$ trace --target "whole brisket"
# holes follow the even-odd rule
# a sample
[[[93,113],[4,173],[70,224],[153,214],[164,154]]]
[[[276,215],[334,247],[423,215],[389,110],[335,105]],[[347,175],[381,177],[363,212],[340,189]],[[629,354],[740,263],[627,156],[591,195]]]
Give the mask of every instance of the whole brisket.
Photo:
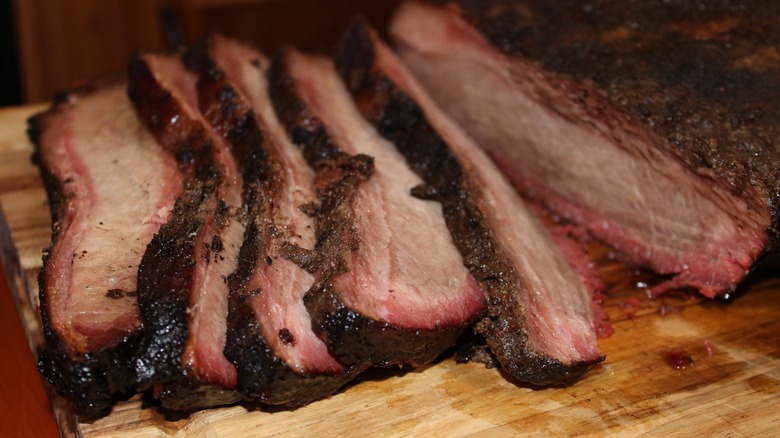
[[[335,243],[337,251],[329,250],[317,282],[305,298],[314,329],[344,363],[405,364],[421,365],[432,361],[448,348],[484,309],[483,296],[473,278],[466,269],[447,232],[439,205],[410,197],[410,191],[422,182],[409,168],[393,146],[379,136],[357,111],[330,60],[287,50],[275,58],[269,72],[272,100],[293,141],[302,148],[304,156],[317,172],[319,194],[323,199],[318,213],[318,246],[325,248]],[[370,179],[359,184],[349,184],[355,169],[374,167]]]
[[[776,48],[780,33],[774,19],[780,12],[777,2],[757,1],[717,2],[677,1],[507,1],[435,2],[438,6],[411,2],[402,6],[390,27],[403,59],[439,104],[476,139],[517,187],[623,252],[628,258],[671,277],[651,290],[656,293],[688,285],[708,296],[728,293],[746,276],[777,237],[780,194],[780,125],[780,82]]]
[[[337,56],[337,65],[363,113],[376,127],[379,132],[394,143],[424,183],[414,189],[415,197],[440,201],[451,234],[468,267],[487,295],[489,314],[475,325],[476,331],[484,335],[491,350],[506,371],[519,380],[540,384],[570,384],[601,360],[596,343],[595,303],[585,285],[571,267],[542,224],[531,214],[515,191],[485,155],[431,100],[390,50],[362,23],[358,22],[346,33]]]
[[[74,402],[77,413],[87,417],[104,414],[116,398],[134,387],[133,361],[141,324],[136,297],[137,268],[152,236],[168,219],[176,198],[182,190],[181,176],[173,159],[163,151],[139,121],[126,94],[124,80],[89,91],[85,90],[66,95],[49,110],[30,119],[30,135],[35,145],[35,157],[40,167],[51,207],[52,219],[52,244],[45,254],[43,268],[39,276],[41,313],[46,343],[39,362],[40,370],[62,396]]]

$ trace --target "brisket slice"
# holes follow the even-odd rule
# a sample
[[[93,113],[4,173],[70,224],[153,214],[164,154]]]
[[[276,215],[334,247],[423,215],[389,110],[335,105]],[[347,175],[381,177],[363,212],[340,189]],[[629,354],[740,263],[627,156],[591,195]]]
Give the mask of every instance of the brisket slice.
[[[164,406],[180,410],[185,410],[233,402],[238,399],[235,368],[224,356],[228,302],[228,276],[235,271],[245,228],[240,221],[242,185],[241,176],[228,145],[199,113],[195,74],[186,71],[178,55],[136,55],[131,61],[129,94],[142,120],[157,139],[177,160],[185,176],[185,191],[177,202],[170,221],[161,228],[149,245],[139,267],[138,298],[146,336],[136,366],[139,383],[155,385],[155,394]]]
[[[352,242],[350,246],[340,246],[339,259],[327,263],[338,263],[340,270],[334,277],[318,277],[318,285],[305,297],[314,328],[338,357],[346,363],[407,364],[421,365],[430,362],[455,343],[460,334],[484,311],[484,298],[474,279],[467,270],[447,231],[440,205],[412,197],[409,192],[423,182],[407,166],[402,156],[360,116],[330,60],[306,55],[290,50],[277,57],[270,69],[271,95],[278,113],[295,143],[301,146],[307,160],[326,180],[340,161],[350,161],[371,155],[374,165],[372,177],[344,196],[338,195],[338,216],[329,217],[332,201],[325,200],[319,217],[325,234],[331,232],[331,227],[340,227]],[[330,187],[325,185],[322,194],[328,199]]]
[[[356,375],[357,370],[346,367],[333,356],[311,328],[311,321],[302,299],[314,282],[314,275],[295,263],[314,270],[311,258],[315,245],[315,225],[312,217],[306,214],[304,206],[315,204],[314,173],[303,158],[299,149],[290,142],[275,115],[268,96],[266,75],[267,59],[250,46],[214,34],[188,52],[187,65],[199,74],[198,84],[202,110],[239,153],[244,182],[244,200],[248,215],[247,235],[241,249],[238,270],[231,280],[226,355],[237,367],[239,388],[246,396],[270,404],[301,405],[332,394]]]
[[[596,303],[577,273],[573,270],[546,230],[484,153],[452,122],[438,108],[390,50],[362,23],[358,22],[346,33],[337,56],[337,65],[363,113],[376,127],[379,132],[395,144],[425,183],[414,190],[416,196],[441,202],[448,227],[468,267],[484,289],[488,300],[488,315],[476,324],[475,330],[483,335],[503,368],[517,379],[537,384],[570,384],[603,359],[599,354],[596,341]]]
[[[398,12],[390,29],[399,45],[400,55],[439,104],[468,130],[518,188],[615,247],[631,259],[671,278],[653,289],[656,294],[675,287],[690,286],[710,297],[730,291],[744,278],[777,237],[780,193],[780,82],[773,43],[780,39],[774,18],[780,13],[780,3],[763,1],[718,2],[704,5],[693,1],[660,2],[576,1],[459,2],[440,7],[407,2]]]
[[[181,188],[181,179],[175,161],[163,151],[138,120],[121,82],[94,90],[68,94],[49,110],[30,119],[30,134],[48,195],[52,214],[52,244],[45,253],[43,268],[39,277],[41,314],[47,343],[38,364],[43,374],[53,384],[59,394],[73,402],[79,415],[90,417],[106,413],[115,397],[132,389],[135,381],[132,365],[141,324],[136,297],[137,268],[147,245],[162,224],[166,222]]]

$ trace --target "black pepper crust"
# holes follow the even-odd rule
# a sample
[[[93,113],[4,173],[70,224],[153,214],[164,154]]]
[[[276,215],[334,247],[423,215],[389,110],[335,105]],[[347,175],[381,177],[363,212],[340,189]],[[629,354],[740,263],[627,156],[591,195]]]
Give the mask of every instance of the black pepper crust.
[[[269,74],[272,101],[293,142],[301,147],[305,158],[316,171],[318,193],[321,198],[321,205],[315,216],[317,224],[317,251],[320,257],[316,283],[305,297],[305,303],[311,315],[313,328],[341,361],[361,367],[366,363],[382,366],[392,364],[411,364],[420,365],[431,362],[452,346],[467,326],[467,321],[460,325],[430,330],[407,330],[369,318],[347,307],[332,283],[346,268],[344,257],[348,251],[359,250],[360,243],[355,231],[350,205],[353,195],[361,183],[369,177],[373,168],[373,159],[364,155],[349,156],[332,143],[321,121],[312,114],[300,96],[288,71],[286,52],[281,52],[272,62]]]
[[[59,237],[61,230],[61,222],[67,213],[69,196],[66,188],[67,182],[58,180],[40,157],[40,137],[48,118],[55,112],[67,110],[71,96],[78,96],[101,86],[94,85],[89,88],[78,89],[62,94],[52,107],[45,112],[35,115],[28,120],[28,135],[34,146],[32,161],[38,165],[49,202],[52,226],[51,246],[43,251],[43,267],[38,275],[40,311],[45,344],[38,358],[38,369],[45,379],[51,383],[59,394],[73,403],[75,412],[83,419],[97,418],[108,414],[114,402],[129,396],[135,386],[135,375],[132,371],[133,358],[139,339],[139,333],[130,334],[111,345],[84,353],[70,351],[52,325],[46,294],[48,278],[56,274],[48,263],[49,252]],[[111,85],[118,81],[112,80],[103,86]]]
[[[512,1],[428,0],[436,4],[454,4],[464,18],[501,52],[529,60],[548,72],[578,84],[583,91],[602,97],[613,108],[628,115],[693,170],[717,181],[758,208],[769,206],[773,224],[769,232],[776,244],[780,224],[780,106],[780,3],[767,0],[706,1],[700,0],[655,0],[636,2],[617,0]]]
[[[336,65],[365,117],[374,124],[379,133],[395,144],[412,168],[426,184],[414,191],[415,195],[441,203],[447,225],[468,269],[480,284],[488,299],[488,313],[475,326],[475,331],[485,336],[488,344],[504,370],[519,380],[539,385],[570,385],[603,359],[566,364],[528,348],[526,323],[518,297],[524,292],[522,281],[514,270],[489,227],[481,206],[483,202],[472,180],[447,144],[429,123],[420,107],[394,84],[375,64],[376,58],[371,32],[364,23],[357,21],[347,32],[336,57]]]
[[[255,115],[248,103],[240,96],[211,56],[212,38],[206,37],[191,48],[184,56],[187,67],[198,74],[198,89],[201,108],[211,124],[227,137],[243,175],[244,183],[244,208],[246,212],[247,231],[240,251],[237,270],[228,280],[230,287],[228,325],[225,355],[236,367],[238,375],[238,389],[246,399],[258,399],[261,403],[297,407],[332,394],[357,375],[352,369],[341,375],[301,375],[294,372],[268,345],[248,299],[265,291],[249,290],[247,283],[259,264],[273,263],[268,255],[268,246],[272,244],[274,223],[273,217],[276,200],[286,189],[280,158],[264,136],[256,121]],[[258,59],[257,75],[265,74]]]
[[[135,333],[108,347],[80,355],[68,350],[55,334],[49,323],[44,323],[44,334],[47,345],[38,358],[38,370],[55,388],[58,394],[73,403],[74,409],[81,420],[89,420],[99,418],[110,413],[113,404],[132,395],[135,389],[134,354],[140,341],[140,332]],[[47,312],[43,308],[43,303],[40,311]]]

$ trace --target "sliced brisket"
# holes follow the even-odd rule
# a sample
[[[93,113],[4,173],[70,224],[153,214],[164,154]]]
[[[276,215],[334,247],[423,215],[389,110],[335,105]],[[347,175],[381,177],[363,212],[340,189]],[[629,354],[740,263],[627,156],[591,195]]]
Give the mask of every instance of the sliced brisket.
[[[45,377],[52,382],[60,395],[72,401],[81,416],[90,416],[105,413],[116,396],[132,389],[135,381],[132,366],[141,323],[136,296],[137,269],[147,245],[162,224],[167,221],[177,196],[182,191],[181,178],[174,160],[164,152],[139,121],[125,92],[124,81],[89,92],[70,93],[48,111],[30,119],[30,133],[49,199],[52,215],[52,244],[44,256],[44,264],[39,278],[41,312],[47,346],[41,355],[39,366]]]
[[[318,187],[323,198],[318,216],[319,247],[337,244],[321,263],[322,275],[305,298],[315,329],[339,358],[347,363],[369,362],[380,365],[409,363],[419,365],[432,361],[453,344],[470,323],[483,312],[484,298],[474,279],[464,267],[447,231],[439,204],[410,197],[410,191],[423,182],[407,166],[401,155],[362,118],[329,60],[288,50],[276,58],[270,69],[271,96],[278,113],[295,143],[302,147],[304,156],[317,171]],[[373,175],[359,186],[345,184],[341,178],[346,165],[348,182],[354,163],[371,163],[367,156],[373,157]]]
[[[780,84],[774,46],[780,37],[774,18],[780,13],[780,3],[764,1],[703,2],[546,1],[453,2],[441,7],[408,2],[397,13],[391,31],[399,45],[401,56],[438,103],[478,141],[516,186],[570,220],[588,227],[595,236],[613,245],[631,259],[672,277],[653,291],[659,293],[672,287],[691,286],[708,296],[726,293],[745,277],[778,234],[780,189],[780,125]]]
[[[570,384],[601,360],[596,343],[596,321],[592,296],[545,229],[530,212],[510,184],[505,180],[486,155],[452,122],[438,108],[385,45],[363,23],[357,23],[347,32],[337,56],[337,65],[363,113],[376,127],[379,132],[393,142],[425,183],[413,190],[416,196],[441,202],[448,227],[468,267],[484,289],[488,300],[488,315],[476,324],[476,330],[483,335],[504,369],[518,379],[536,384]]]
[[[136,55],[131,62],[128,92],[142,120],[157,139],[177,160],[185,176],[185,191],[176,204],[172,216],[150,243],[139,268],[138,298],[146,334],[136,367],[140,384],[155,384],[155,393],[165,407],[185,410],[237,401],[235,366],[224,357],[228,303],[228,276],[235,271],[245,228],[239,219],[242,214],[242,179],[229,145],[207,122],[199,110],[195,74],[185,70],[178,55]]]
[[[240,153],[239,165],[244,176],[244,200],[248,215],[248,231],[241,250],[238,272],[232,277],[226,355],[237,367],[239,388],[247,396],[271,404],[301,405],[331,394],[357,375],[357,370],[347,368],[333,356],[312,329],[309,315],[302,299],[314,282],[314,275],[298,265],[296,261],[312,270],[316,268],[310,260],[315,247],[315,227],[313,219],[303,211],[316,202],[313,172],[303,158],[299,149],[290,142],[276,117],[269,99],[265,75],[268,62],[257,50],[233,40],[214,35],[192,49],[187,57],[188,66],[199,73],[198,87],[203,112]]]

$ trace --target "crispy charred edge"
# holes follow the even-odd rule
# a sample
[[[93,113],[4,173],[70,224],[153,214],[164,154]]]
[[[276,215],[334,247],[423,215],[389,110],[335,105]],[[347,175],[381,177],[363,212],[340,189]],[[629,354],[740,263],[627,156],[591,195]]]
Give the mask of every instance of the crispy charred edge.
[[[247,283],[260,257],[264,257],[263,248],[268,237],[261,230],[263,225],[261,220],[250,221],[245,240],[239,255],[239,265],[236,273],[230,277],[230,289],[227,340],[224,354],[236,366],[239,390],[249,399],[256,399],[265,404],[297,407],[330,395],[350,381],[360,372],[359,367],[348,367],[347,372],[341,374],[303,375],[294,372],[272,349],[266,341],[262,328],[256,318],[254,310],[249,301],[251,297],[266,291],[252,290],[247,287]]]
[[[238,391],[202,383],[182,366],[182,355],[189,336],[188,314],[191,279],[196,263],[193,257],[195,246],[192,236],[197,235],[206,218],[195,216],[201,204],[181,199],[174,208],[172,219],[162,227],[149,245],[140,265],[138,286],[139,306],[144,322],[145,332],[137,351],[137,358],[133,365],[137,376],[139,389],[155,386],[155,395],[163,407],[176,410],[188,411],[233,403],[245,399]]]
[[[307,297],[306,304],[312,314],[314,326],[319,328],[325,341],[341,359],[348,363],[358,363],[365,362],[380,366],[412,364],[414,366],[421,366],[434,361],[455,344],[459,338],[467,328],[469,324],[462,324],[431,330],[413,330],[401,328],[366,317],[346,306],[332,284],[320,284]]]
[[[73,403],[74,409],[81,419],[95,419],[109,414],[114,403],[130,396],[135,387],[135,374],[133,370],[133,358],[142,333],[137,332],[108,347],[85,354],[75,354],[67,349],[61,341],[54,335],[48,322],[44,322],[44,334],[47,343],[38,360],[38,370],[54,387],[59,395]]]
[[[193,271],[197,262],[194,258],[195,244],[192,236],[199,234],[202,224],[208,219],[199,215],[214,213],[212,208],[204,208],[199,200],[201,193],[186,193],[177,201],[170,220],[162,226],[147,248],[139,267],[138,292],[139,306],[144,323],[145,332],[138,349],[134,367],[140,390],[155,386],[155,395],[164,408],[188,411],[232,403],[244,399],[237,391],[202,383],[182,366],[182,354],[189,337],[189,300]],[[226,215],[226,208],[217,207],[216,216]]]
[[[235,364],[238,374],[239,388],[246,397],[256,399],[265,404],[298,407],[330,395],[349,382],[364,369],[358,366],[349,367],[345,373],[336,375],[301,375],[294,372],[269,346],[264,337],[262,328],[256,319],[254,311],[248,300],[256,294],[265,292],[247,290],[244,284],[231,284],[232,295],[230,301],[228,333],[228,340],[225,350],[226,357]],[[242,249],[242,255],[239,269],[247,272],[255,267],[256,253],[264,240],[258,227],[253,222],[248,229],[246,242]],[[243,283],[248,279],[248,275],[232,277],[231,282]]]
[[[361,372],[354,366],[341,375],[301,375],[294,372],[275,354],[266,341],[261,327],[248,300],[260,291],[249,290],[247,284],[259,261],[265,259],[265,249],[271,237],[269,228],[275,196],[285,189],[281,177],[281,163],[274,150],[266,146],[265,139],[252,111],[210,56],[210,36],[196,43],[185,55],[185,63],[189,69],[199,74],[198,86],[201,107],[212,125],[221,130],[229,140],[242,170],[244,181],[244,204],[248,212],[246,236],[240,250],[237,270],[229,279],[230,289],[227,340],[224,354],[237,367],[238,387],[245,398],[258,399],[261,403],[297,407],[332,394]],[[306,268],[311,268],[312,262],[294,254],[302,252],[288,247],[289,257]]]
[[[196,251],[194,238],[201,232],[203,225],[213,217],[219,228],[225,226],[231,213],[226,205],[217,198],[217,189],[223,178],[214,160],[214,147],[199,125],[185,125],[187,119],[183,117],[175,128],[169,122],[180,113],[180,108],[168,91],[159,85],[140,54],[136,53],[131,60],[128,93],[141,120],[160,143],[174,156],[185,179],[185,190],[176,202],[170,218],[160,229],[148,246],[139,266],[138,283],[138,298],[145,334],[138,350],[135,366],[140,389],[156,384],[162,406],[176,409],[184,405],[198,408],[234,402],[242,398],[237,392],[202,384],[182,366],[182,355],[189,338],[189,313],[191,284],[196,262],[194,255]],[[179,400],[175,395],[196,391],[201,396],[191,402]]]
[[[136,381],[132,366],[134,356],[140,337],[140,332],[133,333],[106,347],[86,353],[77,353],[69,350],[53,328],[45,294],[48,278],[53,275],[48,264],[49,254],[61,231],[60,225],[68,207],[68,197],[63,194],[63,184],[46,165],[40,156],[40,138],[47,119],[55,112],[68,110],[64,108],[70,98],[64,93],[48,111],[34,115],[28,121],[28,135],[34,146],[32,161],[38,165],[49,202],[52,224],[52,240],[50,246],[43,251],[43,267],[38,275],[40,312],[45,343],[38,359],[38,369],[45,379],[53,385],[58,394],[71,401],[77,414],[84,419],[98,418],[108,414],[116,401],[126,397],[134,389]],[[86,94],[89,90],[77,90],[72,93]]]
[[[320,256],[317,280],[305,297],[304,301],[312,317],[313,328],[339,359],[348,364],[372,363],[377,365],[406,364],[422,365],[435,359],[447,348],[453,345],[458,336],[465,330],[465,325],[448,327],[437,330],[409,330],[371,319],[347,307],[332,282],[348,268],[344,258],[346,252],[358,250],[359,244],[350,208],[351,201],[360,184],[370,176],[373,168],[373,159],[364,155],[349,156],[332,143],[322,123],[310,112],[298,93],[287,69],[287,54],[283,52],[273,59],[269,72],[272,101],[293,142],[301,147],[305,158],[315,170],[321,205],[315,216],[317,223],[317,252]]]
[[[203,384],[193,379],[184,378],[172,383],[155,386],[153,392],[154,396],[160,403],[164,409],[175,411],[180,415],[218,406],[230,405],[239,402],[245,401],[235,390],[222,388]]]
[[[370,31],[364,23],[356,20],[344,36],[336,56],[336,65],[362,112],[382,136],[393,142],[412,168],[424,180],[424,185],[414,189],[412,194],[420,198],[441,202],[447,225],[466,266],[482,287],[488,302],[488,314],[473,327],[475,331],[485,336],[492,352],[498,359],[503,369],[518,380],[538,385],[570,385],[603,359],[567,364],[529,349],[527,343],[527,331],[525,317],[512,311],[523,307],[517,297],[524,292],[522,282],[492,233],[482,209],[479,192],[445,142],[430,124],[419,106],[375,66],[376,55]]]

